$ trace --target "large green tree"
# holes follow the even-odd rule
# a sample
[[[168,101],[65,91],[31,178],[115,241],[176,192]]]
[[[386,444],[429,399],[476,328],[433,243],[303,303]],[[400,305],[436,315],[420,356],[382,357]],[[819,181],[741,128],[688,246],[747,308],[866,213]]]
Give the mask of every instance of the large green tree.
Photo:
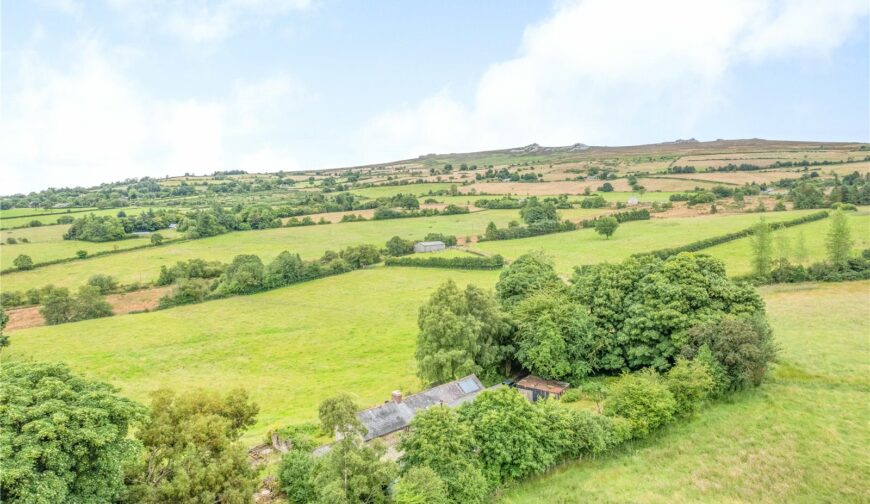
[[[470,426],[475,446],[485,472],[493,482],[502,481],[521,478],[541,472],[554,463],[556,455],[548,450],[546,438],[548,431],[544,418],[537,409],[516,390],[508,388],[501,388],[491,391],[486,391],[478,395],[473,402],[464,404],[459,410],[460,418]]]
[[[525,254],[516,259],[510,266],[501,273],[496,288],[497,297],[505,307],[511,307],[533,292],[540,290],[554,290],[563,289],[565,285],[557,274],[551,262],[541,254],[534,253],[532,254]]]
[[[483,502],[488,492],[488,484],[482,473],[480,463],[474,450],[475,445],[470,428],[467,424],[460,421],[459,416],[455,410],[444,406],[436,406],[420,412],[415,416],[407,433],[402,437],[398,446],[403,453],[400,462],[404,470],[422,467],[431,468],[446,485],[450,501],[458,504]]]
[[[326,399],[319,405],[319,417],[321,425],[321,430],[328,435],[333,435],[337,433],[344,437],[358,434],[363,435],[366,433],[362,424],[356,416],[358,408],[350,395],[346,394],[341,394]]]
[[[516,349],[516,358],[527,369],[533,373],[548,379],[558,379],[581,378],[591,373],[595,365],[595,355],[597,348],[595,336],[595,329],[583,306],[570,300],[566,293],[559,291],[537,291],[519,303],[512,312],[517,326],[515,335]]]
[[[123,466],[138,455],[137,443],[128,437],[129,426],[144,416],[145,408],[116,394],[117,390],[109,385],[84,379],[71,373],[66,365],[58,363],[13,362],[3,364],[0,392],[0,495],[3,501],[42,504],[66,503],[73,504],[99,504],[116,501],[124,489]]]
[[[428,302],[421,307],[418,318],[419,333],[417,339],[416,359],[418,366],[418,376],[428,383],[444,382],[470,374],[494,370],[510,350],[505,343],[510,330],[510,323],[490,294],[472,285],[461,292],[452,280],[448,280],[433,293]]]
[[[597,370],[616,371],[652,366],[663,370],[669,368],[689,339],[687,331],[696,325],[717,321],[730,314],[736,315],[763,314],[763,302],[752,286],[730,280],[721,261],[705,255],[682,253],[664,260],[651,256],[633,257],[620,264],[603,264],[579,268],[574,275],[571,295],[575,302],[586,306],[595,328],[595,337],[597,348]]]
[[[363,444],[357,436],[349,436],[333,444],[330,450],[318,463],[313,480],[318,498],[316,502],[320,503],[339,504],[365,503],[370,504],[385,504],[390,502],[389,486],[396,478],[398,470],[394,462],[382,460],[387,448],[379,441],[369,444]]]
[[[256,487],[257,479],[244,448],[238,441],[247,428],[254,424],[258,407],[250,401],[244,390],[233,390],[224,395],[209,391],[195,390],[180,395],[168,390],[159,390],[152,395],[151,416],[135,434],[145,448],[143,457],[129,470],[129,490],[125,502],[153,504],[187,503],[206,504],[234,504],[249,503]]]

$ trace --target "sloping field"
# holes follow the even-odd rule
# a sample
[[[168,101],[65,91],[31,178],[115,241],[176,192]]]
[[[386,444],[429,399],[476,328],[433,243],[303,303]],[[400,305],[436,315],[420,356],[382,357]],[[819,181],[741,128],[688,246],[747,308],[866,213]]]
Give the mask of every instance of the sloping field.
[[[799,235],[803,234],[808,259],[808,263],[824,260],[826,256],[825,242],[830,225],[830,219],[826,219],[780,230],[774,232],[774,251],[785,245],[785,255],[792,263],[797,263],[796,254]],[[751,272],[751,244],[749,239],[742,239],[706,249],[702,252],[719,258],[726,262],[729,273],[733,275],[747,274]],[[870,209],[865,208],[860,211],[847,213],[853,244],[853,254],[858,255],[863,250],[870,247]]]
[[[770,380],[759,389],[736,397],[733,402],[715,404],[704,409],[693,421],[676,425],[653,438],[606,457],[569,464],[547,475],[509,489],[500,501],[509,504],[604,502],[667,503],[696,503],[867,502],[870,473],[865,450],[870,443],[870,365],[870,348],[867,299],[870,295],[870,282],[850,283],[770,287],[762,289],[770,318],[780,345],[780,360]]]
[[[67,258],[75,257],[77,251],[84,250],[89,254],[109,250],[123,250],[128,248],[142,246],[150,243],[150,236],[146,236],[115,241],[98,243],[73,240],[63,240],[62,236],[68,229],[70,225],[52,225],[39,227],[0,231],[0,239],[4,242],[0,246],[0,269],[12,268],[14,259],[21,254],[29,255],[35,263]],[[182,236],[177,231],[168,229],[157,232],[167,240],[177,239]],[[5,243],[8,237],[14,237],[19,243],[12,245]],[[21,243],[21,238],[29,239],[29,243]]]
[[[237,232],[160,247],[128,252],[3,275],[2,279],[3,289],[24,290],[53,283],[57,286],[77,287],[85,283],[90,276],[99,273],[114,275],[121,283],[144,282],[156,279],[161,265],[173,264],[177,261],[198,258],[228,262],[237,254],[258,254],[266,262],[281,252],[287,250],[300,253],[304,258],[318,258],[327,250],[337,250],[344,247],[369,243],[381,246],[391,237],[397,235],[407,239],[421,239],[429,232],[449,233],[461,236],[482,234],[490,220],[501,226],[519,218],[518,210],[488,210],[467,214],[421,218],[410,218],[273,229],[258,231]]]
[[[772,183],[784,179],[789,179],[800,178],[803,173],[793,168],[773,171],[746,171],[701,173],[683,174],[663,175],[659,176],[668,179],[679,179],[696,181],[700,180],[704,181],[727,184],[737,184],[741,185],[754,182],[758,184],[767,183]],[[649,179],[645,179],[640,183],[645,184]]]
[[[375,405],[389,397],[391,390],[415,391],[422,388],[415,374],[414,353],[417,309],[440,283],[451,277],[460,285],[470,283],[489,288],[497,281],[498,272],[473,272],[419,268],[389,268],[379,267],[318,280],[250,296],[243,296],[144,314],[126,315],[55,326],[47,326],[11,332],[12,344],[3,354],[11,359],[64,360],[76,371],[118,385],[124,395],[146,402],[149,392],[161,387],[184,388],[203,387],[224,390],[234,387],[245,387],[260,406],[259,422],[245,440],[254,445],[270,426],[316,419],[318,404],[325,398],[343,391],[352,394],[361,405]]]
[[[399,193],[406,194],[412,194],[418,196],[442,190],[449,190],[450,186],[457,184],[443,183],[424,183],[422,184],[413,184],[389,186],[378,186],[361,189],[355,189],[349,192],[369,198],[388,197]]]
[[[57,219],[62,216],[68,215],[74,218],[80,218],[86,215],[93,214],[98,216],[111,215],[117,215],[119,211],[124,211],[128,215],[135,215],[147,211],[149,207],[126,207],[122,208],[100,209],[90,209],[86,211],[79,211],[82,209],[72,208],[69,213],[66,210],[49,213],[44,213],[38,216],[24,217],[7,217],[5,212],[16,212],[19,210],[26,210],[30,213],[40,213],[46,211],[38,209],[16,209],[4,211],[0,220],[0,229],[7,229],[15,227],[27,225],[32,221],[38,221],[45,225],[53,225],[57,223]],[[160,207],[150,207],[157,211]]]
[[[570,275],[576,265],[618,261],[636,253],[685,244],[702,239],[741,230],[759,221],[759,214],[737,214],[733,215],[713,215],[685,218],[657,219],[624,223],[608,241],[591,229],[513,240],[480,242],[474,247],[488,253],[499,254],[510,260],[528,252],[542,250],[553,259],[557,270],[561,273]],[[791,211],[765,214],[769,222],[793,219],[814,211]],[[741,265],[748,261],[747,256],[729,254],[724,257],[731,273],[731,267]]]

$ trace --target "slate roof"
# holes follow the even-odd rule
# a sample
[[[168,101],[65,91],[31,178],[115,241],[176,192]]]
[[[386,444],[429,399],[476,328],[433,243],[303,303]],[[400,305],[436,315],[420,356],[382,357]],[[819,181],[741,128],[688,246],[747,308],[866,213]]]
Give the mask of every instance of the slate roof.
[[[398,403],[391,400],[379,406],[365,410],[357,414],[357,418],[361,421],[368,431],[364,437],[366,441],[389,434],[407,427],[417,412],[434,405],[442,404],[450,407],[454,407],[471,400],[479,393],[484,390],[484,386],[476,376],[472,374],[458,380],[446,383],[407,397]]]

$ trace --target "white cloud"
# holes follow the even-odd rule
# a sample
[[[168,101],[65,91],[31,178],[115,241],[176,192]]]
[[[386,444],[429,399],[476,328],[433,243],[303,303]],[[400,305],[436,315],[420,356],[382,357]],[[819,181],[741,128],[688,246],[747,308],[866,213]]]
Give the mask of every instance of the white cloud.
[[[139,24],[150,25],[155,22],[165,30],[172,34],[192,43],[207,43],[221,41],[243,27],[257,23],[267,23],[271,18],[310,8],[313,0],[227,0],[207,2],[196,0],[105,0],[109,6]]]
[[[761,62],[772,58],[796,54],[824,55],[841,44],[866,19],[869,4],[864,0],[840,0],[836,2],[817,2],[802,0],[710,0],[668,0],[657,2],[622,0],[589,0],[559,3],[550,18],[526,29],[517,58],[491,65],[479,80],[473,100],[467,104],[454,99],[444,89],[415,105],[385,112],[370,120],[359,137],[358,150],[368,160],[407,157],[430,152],[450,152],[520,145],[534,141],[551,145],[572,143],[619,144],[691,136],[700,119],[722,104],[730,69],[745,61]]]
[[[4,194],[53,187],[96,184],[125,178],[185,173],[208,173],[241,165],[273,170],[299,167],[290,153],[268,147],[273,134],[297,103],[308,95],[297,82],[285,75],[274,76],[261,81],[237,82],[225,97],[211,100],[191,99],[163,99],[149,95],[125,77],[124,69],[131,64],[125,50],[109,52],[93,41],[78,44],[66,68],[60,69],[45,65],[31,52],[23,53],[17,63],[22,78],[20,88],[4,91],[2,120],[0,124],[0,168],[4,174],[2,188]]]

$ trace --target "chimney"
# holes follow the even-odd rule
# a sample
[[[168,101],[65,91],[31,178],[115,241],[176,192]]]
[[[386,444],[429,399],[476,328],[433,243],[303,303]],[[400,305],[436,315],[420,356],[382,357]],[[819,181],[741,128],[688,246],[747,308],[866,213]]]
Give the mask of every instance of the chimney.
[[[401,403],[403,398],[401,391],[397,390],[396,390],[391,393],[392,401],[397,404]]]

